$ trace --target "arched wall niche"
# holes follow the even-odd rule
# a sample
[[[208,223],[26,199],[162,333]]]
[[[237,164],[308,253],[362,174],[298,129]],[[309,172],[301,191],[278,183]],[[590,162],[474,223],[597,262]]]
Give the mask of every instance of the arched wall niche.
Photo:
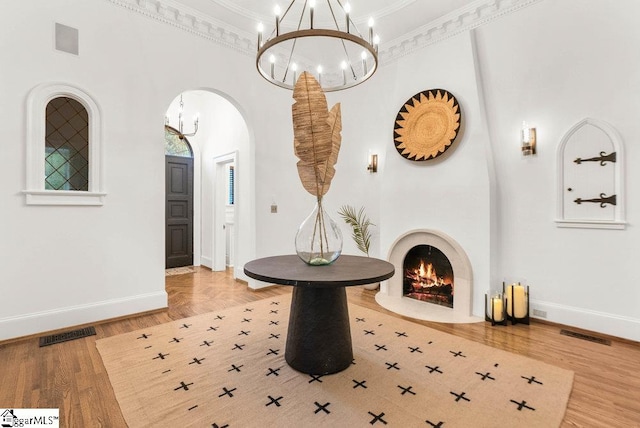
[[[624,181],[624,149],[622,141],[616,129],[605,121],[591,118],[585,118],[573,126],[563,137],[558,147],[557,156],[557,214],[556,223],[558,227],[616,229],[624,229],[626,225],[624,205],[625,200]]]

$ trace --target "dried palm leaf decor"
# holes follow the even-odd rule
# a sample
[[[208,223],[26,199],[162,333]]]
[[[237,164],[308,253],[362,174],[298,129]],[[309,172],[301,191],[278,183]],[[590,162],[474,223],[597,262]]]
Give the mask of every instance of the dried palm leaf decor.
[[[312,75],[304,71],[296,82],[293,94],[295,102],[292,107],[295,155],[300,159],[297,164],[298,173],[305,190],[316,197],[317,203],[313,212],[301,225],[296,236],[296,250],[301,259],[310,265],[323,265],[330,264],[338,258],[342,249],[342,235],[336,223],[327,215],[322,205],[322,198],[328,191],[335,172],[335,168],[341,143],[341,132],[342,128],[340,104],[336,104],[329,110],[325,96],[320,85]]]

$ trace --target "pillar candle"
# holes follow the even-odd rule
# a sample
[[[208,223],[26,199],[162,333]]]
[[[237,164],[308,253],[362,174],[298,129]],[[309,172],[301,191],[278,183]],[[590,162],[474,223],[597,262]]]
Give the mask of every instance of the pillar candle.
[[[519,284],[512,284],[507,287],[506,291],[507,303],[507,312],[509,316],[513,316],[516,318],[524,318],[527,314],[527,302],[526,291],[525,287]],[[515,311],[515,314],[511,313]]]
[[[503,301],[502,297],[493,297],[491,300],[491,306],[493,321],[497,322],[501,322],[504,320]]]

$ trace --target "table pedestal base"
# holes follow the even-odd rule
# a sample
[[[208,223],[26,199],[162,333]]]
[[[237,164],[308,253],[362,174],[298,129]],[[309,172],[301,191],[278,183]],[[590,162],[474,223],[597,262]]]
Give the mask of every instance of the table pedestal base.
[[[304,373],[318,375],[335,373],[344,370],[352,363],[353,355],[346,292],[344,287],[325,288],[295,287],[293,291],[285,356],[287,363],[294,369]]]

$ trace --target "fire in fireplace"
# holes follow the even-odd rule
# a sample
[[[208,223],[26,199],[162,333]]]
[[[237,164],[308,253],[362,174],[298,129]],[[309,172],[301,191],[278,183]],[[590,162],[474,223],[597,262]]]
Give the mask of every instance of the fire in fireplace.
[[[404,276],[403,281],[403,296],[448,307],[453,309],[454,281],[453,269],[449,260],[444,253],[437,248],[429,245],[417,245],[410,250],[404,258],[403,267]]]

